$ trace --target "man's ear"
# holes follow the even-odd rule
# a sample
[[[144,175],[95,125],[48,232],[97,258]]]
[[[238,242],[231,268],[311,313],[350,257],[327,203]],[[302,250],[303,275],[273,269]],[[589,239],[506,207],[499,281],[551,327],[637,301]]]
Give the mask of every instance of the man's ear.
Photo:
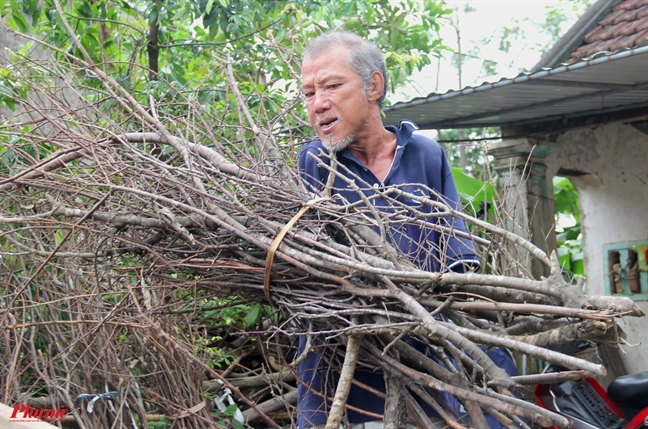
[[[371,82],[369,86],[369,90],[367,96],[369,100],[373,101],[377,101],[382,96],[384,88],[385,80],[383,74],[375,70],[372,74]]]

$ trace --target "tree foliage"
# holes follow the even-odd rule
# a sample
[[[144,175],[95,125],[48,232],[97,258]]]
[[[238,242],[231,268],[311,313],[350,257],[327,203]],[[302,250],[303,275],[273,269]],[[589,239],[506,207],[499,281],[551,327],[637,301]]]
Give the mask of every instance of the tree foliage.
[[[560,262],[567,277],[571,279],[575,280],[584,275],[584,258],[581,240],[581,231],[580,216],[578,200],[578,193],[574,186],[568,178],[555,176],[553,180],[554,192],[554,204],[556,216],[556,223],[561,231],[557,231],[556,238],[558,248],[557,252]],[[565,222],[574,223],[564,226],[560,225]]]
[[[246,96],[266,98],[264,108],[279,111],[278,107],[295,93],[291,85],[299,70],[291,69],[284,60],[299,54],[305,43],[320,32],[335,28],[351,30],[374,41],[385,53],[392,73],[391,82],[395,85],[405,79],[412,71],[430,63],[430,57],[445,49],[436,35],[441,21],[449,12],[440,2],[404,0],[400,1],[335,1],[329,0],[292,2],[255,0],[247,2],[224,0],[167,1],[134,2],[105,0],[99,1],[78,0],[61,2],[61,6],[79,38],[81,46],[75,46],[64,27],[52,1],[13,0],[0,8],[0,15],[7,18],[10,25],[21,31],[41,35],[44,41],[64,51],[59,57],[69,54],[81,58],[81,47],[89,54],[93,63],[98,65],[141,101],[146,103],[150,94],[156,99],[175,97],[178,91],[193,93],[196,102],[218,106],[227,102],[225,83],[221,72],[223,58],[231,57],[234,73]],[[92,83],[93,76],[89,75],[87,80]]]

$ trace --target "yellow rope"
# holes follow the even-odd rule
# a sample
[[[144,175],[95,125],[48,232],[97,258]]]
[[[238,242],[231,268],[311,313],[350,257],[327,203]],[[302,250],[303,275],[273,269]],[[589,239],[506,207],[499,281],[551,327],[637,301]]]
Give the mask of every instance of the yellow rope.
[[[327,198],[320,197],[308,201],[300,210],[281,230],[277,236],[276,236],[268,250],[265,267],[264,293],[270,304],[276,307],[271,297],[270,290],[271,271],[276,251],[287,233],[306,211],[314,204]]]

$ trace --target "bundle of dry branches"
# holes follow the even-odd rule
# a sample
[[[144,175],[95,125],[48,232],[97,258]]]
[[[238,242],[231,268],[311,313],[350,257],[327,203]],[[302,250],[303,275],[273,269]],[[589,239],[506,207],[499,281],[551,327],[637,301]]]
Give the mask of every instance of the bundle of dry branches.
[[[344,205],[329,196],[305,193],[295,172],[295,155],[304,139],[289,105],[278,117],[264,118],[263,102],[253,110],[238,89],[229,61],[223,58],[221,71],[228,79],[232,102],[215,113],[179,90],[168,100],[151,100],[145,107],[96,65],[69,56],[68,62],[26,60],[13,68],[23,84],[30,86],[19,115],[1,120],[0,137],[7,142],[1,180],[0,326],[3,338],[0,360],[5,377],[0,382],[3,403],[34,401],[67,405],[79,427],[113,427],[115,423],[144,428],[163,417],[178,427],[211,427],[214,421],[236,423],[233,407],[220,411],[213,400],[229,388],[248,425],[277,427],[282,418],[290,423],[295,399],[295,366],[324,343],[330,360],[340,364],[341,378],[333,397],[328,427],[337,427],[344,416],[346,396],[355,367],[379,369],[388,379],[387,406],[409,411],[420,427],[432,427],[412,393],[436,409],[452,428],[466,425],[440,402],[437,391],[449,392],[465,405],[473,427],[485,428],[484,412],[506,424],[568,427],[567,420],[530,403],[524,385],[605,374],[603,366],[548,350],[547,346],[574,339],[619,343],[623,338],[614,318],[644,315],[630,300],[584,296],[581,285],[566,284],[559,266],[534,245],[490,223],[459,213],[437,200],[421,200],[418,208],[398,203],[404,191],[394,188],[377,189],[376,196],[389,202],[389,210],[378,211],[370,204]],[[454,234],[422,215],[422,206],[431,206],[434,217],[460,217],[473,225],[485,273],[431,272],[418,268],[390,244],[390,232],[410,224]],[[511,378],[493,363],[484,349],[501,347],[569,368],[563,373]],[[551,266],[551,277],[540,279],[507,276],[503,268],[525,263],[510,257],[513,247]],[[247,332],[223,321],[223,314],[241,304],[260,312]],[[438,362],[416,351],[404,337],[417,338],[435,352]],[[310,346],[300,353],[293,346],[298,335],[307,335]],[[380,417],[397,424],[403,413],[387,411]],[[101,91],[83,86],[90,71]],[[51,77],[33,78],[36,69],[46,70]],[[343,174],[332,159],[331,175]],[[360,192],[368,184],[349,182]],[[210,314],[219,315],[214,325],[208,323]],[[287,406],[289,413],[268,415]]]

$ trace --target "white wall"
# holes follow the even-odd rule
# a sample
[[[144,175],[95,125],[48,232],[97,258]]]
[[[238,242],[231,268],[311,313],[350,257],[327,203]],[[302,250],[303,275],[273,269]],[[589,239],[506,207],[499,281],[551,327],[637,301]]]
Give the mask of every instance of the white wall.
[[[560,168],[590,173],[580,177],[570,177],[579,192],[579,197],[588,294],[603,295],[607,269],[602,252],[604,244],[648,239],[648,136],[630,125],[612,124],[595,129],[571,131],[558,137],[559,149],[547,158],[548,177],[555,175]],[[641,345],[634,347],[624,346],[625,353],[624,362],[629,373],[648,371],[648,318],[627,318],[618,322],[628,335],[628,342]],[[636,301],[640,308],[648,315],[648,301]]]

